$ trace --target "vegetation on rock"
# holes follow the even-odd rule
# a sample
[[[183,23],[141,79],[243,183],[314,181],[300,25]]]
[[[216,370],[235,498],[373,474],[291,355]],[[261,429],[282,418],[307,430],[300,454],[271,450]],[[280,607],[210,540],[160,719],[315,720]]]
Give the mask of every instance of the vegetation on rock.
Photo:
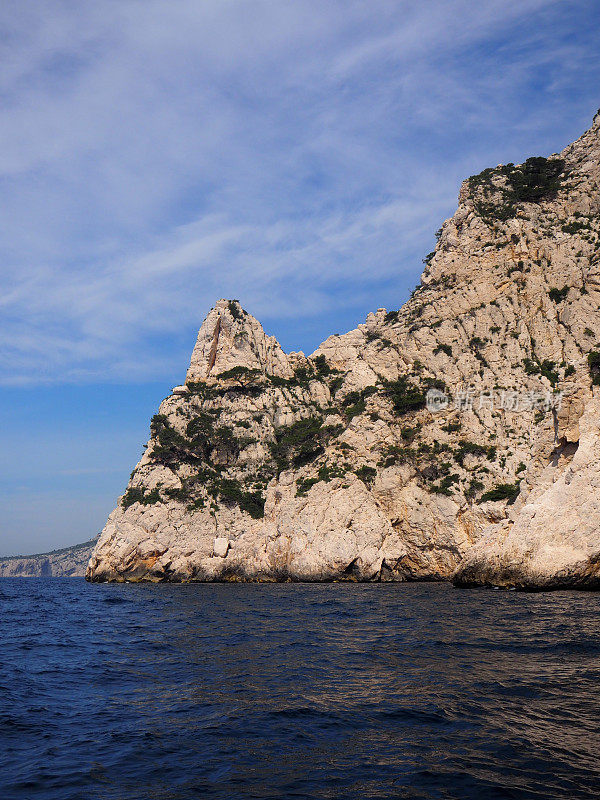
[[[520,491],[520,483],[518,481],[512,484],[507,483],[498,485],[492,489],[482,494],[479,502],[508,500],[510,503],[514,502]]]
[[[520,167],[511,163],[494,168],[487,168],[480,173],[469,178],[469,186],[475,199],[475,209],[484,220],[502,222],[515,217],[519,205],[525,203],[539,203],[555,198],[563,183],[565,175],[565,162],[561,159],[549,159],[542,157],[530,157]]]

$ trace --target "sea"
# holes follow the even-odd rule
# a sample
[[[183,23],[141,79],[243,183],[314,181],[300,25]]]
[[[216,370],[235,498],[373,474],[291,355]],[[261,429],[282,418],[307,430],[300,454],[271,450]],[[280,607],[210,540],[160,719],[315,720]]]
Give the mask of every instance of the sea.
[[[1,800],[186,800],[190,798],[285,799],[449,798],[483,800],[498,798],[600,798],[600,594],[567,592],[536,594],[455,588],[446,584],[299,584],[91,585],[80,579],[0,579],[0,796]]]

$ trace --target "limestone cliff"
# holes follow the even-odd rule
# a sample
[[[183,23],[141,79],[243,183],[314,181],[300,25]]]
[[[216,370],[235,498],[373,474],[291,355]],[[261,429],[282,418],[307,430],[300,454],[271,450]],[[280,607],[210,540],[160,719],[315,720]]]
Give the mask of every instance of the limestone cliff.
[[[92,552],[97,542],[97,538],[84,543],[46,553],[23,556],[15,556],[0,558],[0,577],[83,577]]]
[[[378,310],[353,332],[328,338],[313,355],[287,354],[236,301],[219,300],[200,329],[185,384],[174,389],[152,420],[150,441],[117,508],[110,516],[86,571],[89,580],[439,580],[537,588],[600,584],[600,508],[596,499],[600,460],[598,398],[600,380],[599,117],[590,130],[560,154],[487,170],[463,182],[456,214],[443,224],[419,285],[400,311]]]

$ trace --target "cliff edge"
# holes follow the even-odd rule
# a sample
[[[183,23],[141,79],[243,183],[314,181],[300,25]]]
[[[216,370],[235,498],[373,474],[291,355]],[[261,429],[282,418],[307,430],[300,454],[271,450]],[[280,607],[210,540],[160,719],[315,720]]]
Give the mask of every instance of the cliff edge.
[[[599,478],[600,292],[600,159],[599,116],[590,129],[561,153],[488,169],[462,183],[457,212],[438,230],[436,250],[428,256],[420,285],[400,311],[378,310],[354,331],[327,339],[312,355],[285,352],[235,300],[219,300],[202,325],[184,384],[175,388],[152,419],[150,441],[92,554],[85,576],[91,581],[334,580],[449,580],[461,585],[487,584],[522,588],[597,587],[600,582],[600,511],[597,488]]]

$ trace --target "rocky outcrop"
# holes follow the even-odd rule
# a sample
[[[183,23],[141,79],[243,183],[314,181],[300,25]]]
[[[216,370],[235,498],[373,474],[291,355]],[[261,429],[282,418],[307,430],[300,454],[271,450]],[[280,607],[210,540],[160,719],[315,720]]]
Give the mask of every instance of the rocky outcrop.
[[[152,420],[150,441],[117,508],[111,515],[88,565],[87,578],[94,581],[289,580],[454,580],[459,584],[489,584],[530,588],[595,585],[600,544],[600,517],[594,498],[598,469],[598,396],[600,380],[599,117],[592,128],[560,154],[487,170],[463,182],[457,213],[443,224],[419,285],[400,311],[378,310],[354,331],[327,339],[313,355],[287,354],[235,300],[220,300],[202,324],[184,385],[176,387]]]
[[[78,545],[46,553],[27,556],[19,556],[0,558],[0,577],[83,577],[93,550],[97,542],[97,537],[92,540]]]
[[[600,402],[597,397],[590,399],[579,422],[581,433],[577,446],[573,446],[573,458],[564,470],[552,462],[547,468],[553,474],[532,491],[518,514],[496,526],[468,552],[454,577],[455,584],[464,586],[482,585],[535,589],[571,588],[600,589]]]

